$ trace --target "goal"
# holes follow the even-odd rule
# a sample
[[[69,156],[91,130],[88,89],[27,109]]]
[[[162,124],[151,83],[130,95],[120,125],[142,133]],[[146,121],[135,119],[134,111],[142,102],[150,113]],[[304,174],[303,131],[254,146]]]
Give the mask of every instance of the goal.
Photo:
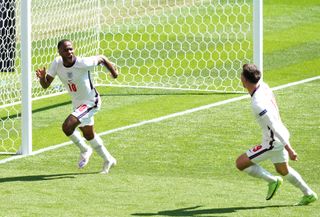
[[[243,91],[239,78],[240,69],[244,63],[253,62],[253,55],[254,51],[253,38],[254,24],[258,32],[261,24],[258,19],[253,23],[254,9],[260,19],[261,7],[253,7],[253,0],[176,0],[172,1],[166,0],[124,0],[122,1],[104,1],[102,8],[101,28],[102,34],[100,51],[110,57],[121,68],[121,75],[117,80],[106,83],[104,78],[100,83],[106,85],[175,89],[196,90],[222,92],[239,92]],[[262,1],[254,1],[257,6]]]
[[[0,153],[15,153],[22,144],[22,154],[28,154],[32,153],[31,112],[32,108],[31,101],[65,93],[62,84],[56,79],[49,89],[43,91],[34,75],[35,69],[49,65],[57,53],[56,43],[63,38],[71,39],[74,43],[77,55],[86,56],[104,54],[119,67],[121,75],[115,80],[110,79],[102,69],[95,71],[95,85],[127,87],[154,88],[222,92],[242,92],[239,75],[243,63],[254,62],[262,71],[262,0],[125,0],[58,0],[54,1],[38,0],[7,0],[0,2],[1,15],[0,26],[1,37],[0,44],[0,106],[1,110],[0,141]]]

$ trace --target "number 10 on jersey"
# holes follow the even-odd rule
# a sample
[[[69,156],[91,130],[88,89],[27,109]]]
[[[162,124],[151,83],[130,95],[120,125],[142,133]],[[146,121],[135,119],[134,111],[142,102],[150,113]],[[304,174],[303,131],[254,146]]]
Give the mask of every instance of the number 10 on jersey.
[[[69,82],[68,85],[70,92],[76,92],[77,91],[77,87],[76,84],[75,84],[71,82]]]

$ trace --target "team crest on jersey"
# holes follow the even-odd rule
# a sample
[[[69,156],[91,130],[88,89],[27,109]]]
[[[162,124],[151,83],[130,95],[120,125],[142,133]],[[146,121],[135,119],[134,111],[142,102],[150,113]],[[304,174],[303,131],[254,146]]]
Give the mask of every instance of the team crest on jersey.
[[[72,79],[73,75],[73,73],[71,72],[67,72],[67,77],[70,79]]]

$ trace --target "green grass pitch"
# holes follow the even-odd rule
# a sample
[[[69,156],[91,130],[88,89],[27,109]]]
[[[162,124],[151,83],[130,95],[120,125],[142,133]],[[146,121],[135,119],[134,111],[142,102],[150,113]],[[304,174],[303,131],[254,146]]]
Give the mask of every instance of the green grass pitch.
[[[34,156],[16,160],[0,165],[0,182],[1,186],[0,207],[0,216],[69,216],[116,217],[139,216],[190,216],[194,217],[249,216],[267,216],[314,217],[319,216],[320,210],[319,202],[303,207],[292,206],[303,195],[286,181],[272,201],[265,201],[267,186],[265,182],[248,176],[235,168],[234,162],[237,156],[259,141],[261,136],[258,126],[251,114],[249,98],[242,100],[157,122],[101,136],[109,150],[118,159],[118,165],[107,175],[98,174],[103,162],[95,153],[85,169],[77,170],[78,151],[76,147],[71,145]],[[319,0],[285,0],[281,1],[269,0],[264,2],[264,80],[273,87],[320,75],[320,33],[320,7]],[[96,129],[98,133],[209,104],[240,96],[239,94],[224,94],[155,90],[115,88],[100,88],[103,102],[102,109],[95,117]],[[319,160],[320,122],[319,115],[320,103],[320,79],[275,91],[283,120],[291,134],[291,142],[299,155],[299,161],[291,163],[318,195],[320,194],[319,181]],[[39,101],[33,103],[33,119],[34,151],[68,141],[61,131],[61,124],[72,108],[67,95]],[[263,166],[275,174],[271,163],[265,162]]]

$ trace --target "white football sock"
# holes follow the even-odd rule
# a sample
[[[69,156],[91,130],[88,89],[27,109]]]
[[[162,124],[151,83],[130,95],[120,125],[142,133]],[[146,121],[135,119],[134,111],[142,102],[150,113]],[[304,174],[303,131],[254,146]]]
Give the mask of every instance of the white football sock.
[[[251,176],[258,178],[262,178],[263,179],[269,183],[276,181],[277,181],[276,177],[260,166],[256,164],[253,164],[253,165],[243,170],[243,171],[247,173]]]
[[[298,188],[302,191],[304,195],[311,195],[313,192],[310,188],[302,178],[300,174],[296,171],[293,168],[289,167],[289,173],[285,176],[284,177],[293,185]]]
[[[104,160],[109,162],[109,161],[113,159],[113,158],[109,152],[108,151],[103,144],[103,142],[101,138],[96,134],[94,134],[94,138],[88,142],[91,144],[91,145],[96,151]]]
[[[80,132],[75,130],[72,135],[69,136],[70,140],[77,146],[78,146],[81,152],[82,153],[86,152],[89,148],[89,147],[86,143],[84,139],[81,135]]]

